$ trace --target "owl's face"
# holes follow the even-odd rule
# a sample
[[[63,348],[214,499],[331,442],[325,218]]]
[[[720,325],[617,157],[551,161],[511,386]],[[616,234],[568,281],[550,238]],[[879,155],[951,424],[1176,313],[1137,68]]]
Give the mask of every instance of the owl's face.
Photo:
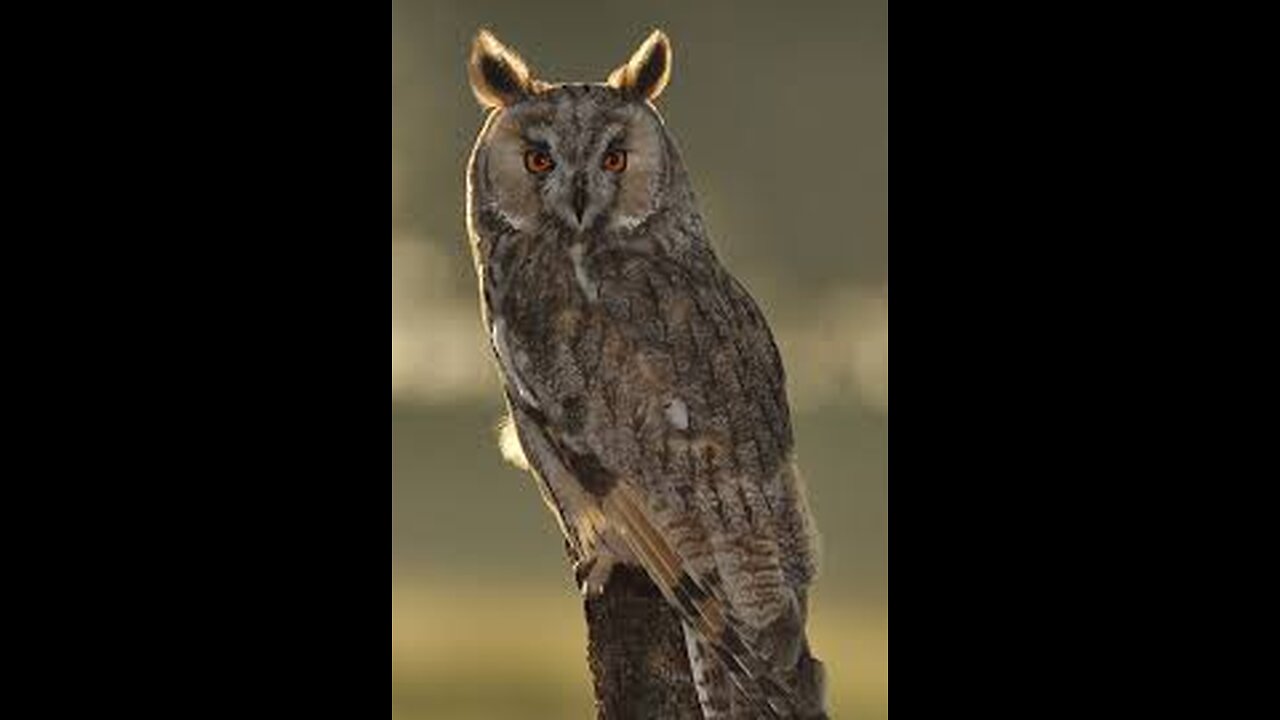
[[[532,233],[555,229],[572,238],[591,231],[624,231],[637,227],[661,208],[672,158],[660,118],[652,103],[667,81],[671,53],[665,37],[658,31],[606,83],[553,85],[534,79],[522,59],[484,31],[474,43],[470,68],[472,87],[479,101],[493,110],[477,142],[471,170],[471,195],[517,230]]]
[[[635,227],[654,212],[666,156],[658,117],[649,105],[624,97],[619,91],[606,86],[566,85],[551,89],[499,111],[486,130],[484,164],[478,168],[491,191],[495,209],[520,230],[530,230],[551,222],[574,235],[596,227],[614,229]]]

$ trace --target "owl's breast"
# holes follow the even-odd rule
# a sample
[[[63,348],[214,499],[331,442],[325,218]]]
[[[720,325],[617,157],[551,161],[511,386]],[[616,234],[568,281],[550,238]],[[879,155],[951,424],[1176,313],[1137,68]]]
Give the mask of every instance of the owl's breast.
[[[545,375],[595,373],[605,352],[626,352],[663,339],[661,302],[648,275],[654,271],[653,262],[643,257],[620,258],[616,253],[590,252],[585,242],[547,248],[522,264],[518,270],[510,274],[500,310],[511,331],[532,362]],[[548,382],[563,385],[563,378],[545,377]]]
[[[582,319],[590,309],[590,302],[580,289],[569,252],[548,248],[534,253],[507,275],[506,286],[501,294],[502,301],[496,310],[504,317],[519,343],[532,353],[541,354],[575,334]]]
[[[645,442],[646,432],[663,428],[718,438],[725,451],[767,475],[774,473],[791,450],[791,434],[781,361],[768,328],[750,296],[712,260],[692,263],[662,255],[607,250],[578,256],[571,247],[530,259],[513,275],[499,311],[505,322],[517,377],[540,399],[540,410],[569,433],[587,436],[617,432],[632,438],[615,442],[617,448]]]

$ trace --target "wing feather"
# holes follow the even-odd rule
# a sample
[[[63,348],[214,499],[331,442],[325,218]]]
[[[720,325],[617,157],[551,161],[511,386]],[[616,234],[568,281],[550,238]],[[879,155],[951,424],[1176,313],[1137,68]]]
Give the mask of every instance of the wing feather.
[[[624,479],[602,500],[602,510],[612,525],[620,529],[622,537],[655,584],[686,623],[691,625],[727,666],[731,679],[756,710],[772,718],[791,717],[796,704],[790,691],[774,679],[768,665],[744,639],[744,629],[729,611],[730,606],[718,589],[691,573],[688,566],[666,540],[651,518],[636,490]]]

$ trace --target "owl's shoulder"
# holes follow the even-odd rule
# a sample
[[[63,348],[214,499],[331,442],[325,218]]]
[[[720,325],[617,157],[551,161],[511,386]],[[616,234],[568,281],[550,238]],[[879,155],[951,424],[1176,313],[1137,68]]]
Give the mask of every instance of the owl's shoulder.
[[[666,323],[717,340],[741,339],[759,343],[761,350],[768,350],[773,362],[779,365],[771,329],[757,302],[745,286],[724,267],[709,251],[675,256],[666,254],[623,252],[604,253],[592,268],[599,276],[599,295],[603,309],[613,321],[636,322],[653,317],[661,318]]]

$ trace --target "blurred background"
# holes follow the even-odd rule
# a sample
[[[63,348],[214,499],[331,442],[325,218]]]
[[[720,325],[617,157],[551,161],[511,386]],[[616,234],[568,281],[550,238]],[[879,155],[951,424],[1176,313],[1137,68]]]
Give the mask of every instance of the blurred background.
[[[481,326],[463,216],[465,162],[483,117],[467,86],[464,61],[476,28],[488,26],[547,80],[602,81],[656,26],[665,29],[675,47],[672,80],[658,104],[682,151],[720,260],[753,292],[774,328],[787,367],[798,453],[824,543],[823,572],[811,595],[811,641],[828,668],[830,706],[836,718],[887,718],[887,441],[888,429],[887,198],[887,2],[689,2],[392,0],[392,631],[393,719],[594,718],[582,612],[557,528],[529,477],[500,462],[495,440],[502,403]]]

